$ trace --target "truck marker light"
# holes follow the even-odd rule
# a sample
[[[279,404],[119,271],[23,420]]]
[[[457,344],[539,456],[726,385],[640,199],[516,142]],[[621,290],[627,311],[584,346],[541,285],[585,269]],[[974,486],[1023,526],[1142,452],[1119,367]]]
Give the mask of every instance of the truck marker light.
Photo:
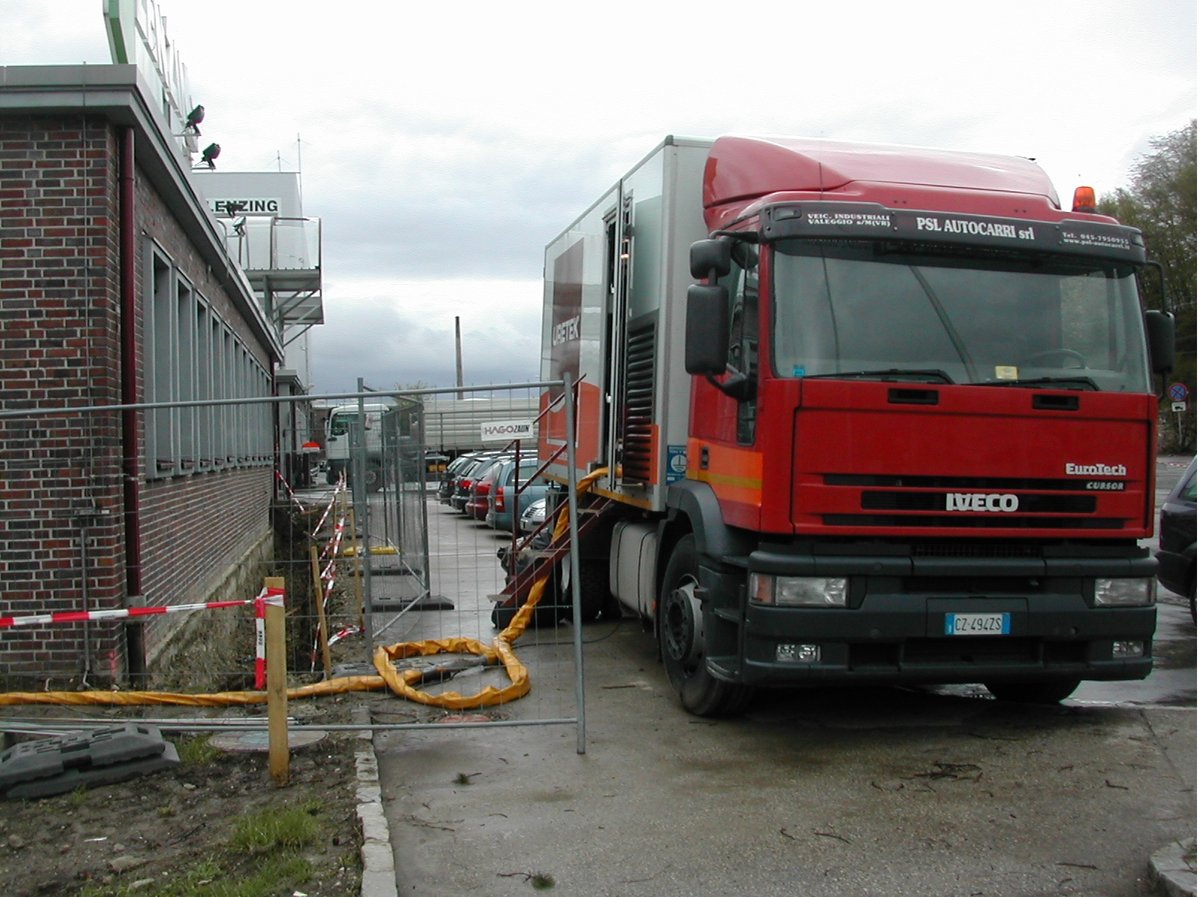
[[[1086,186],[1080,186],[1075,189],[1073,199],[1072,212],[1096,213],[1096,200],[1094,187]]]
[[[1112,647],[1112,655],[1114,659],[1118,659],[1139,658],[1144,656],[1144,643],[1141,641],[1114,641]]]

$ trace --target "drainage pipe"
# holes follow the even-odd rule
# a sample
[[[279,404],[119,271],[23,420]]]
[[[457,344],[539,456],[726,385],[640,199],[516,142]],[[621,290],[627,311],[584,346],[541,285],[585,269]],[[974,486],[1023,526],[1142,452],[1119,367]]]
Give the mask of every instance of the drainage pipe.
[[[121,353],[120,366],[122,405],[129,406],[137,404],[138,351],[136,301],[136,250],[134,130],[129,126],[118,130],[119,173],[118,194]],[[142,605],[142,574],[138,413],[128,406],[122,413],[123,492],[125,545],[126,600],[129,607]],[[146,675],[144,633],[141,623],[127,623],[125,629],[129,680],[135,684],[144,680]]]

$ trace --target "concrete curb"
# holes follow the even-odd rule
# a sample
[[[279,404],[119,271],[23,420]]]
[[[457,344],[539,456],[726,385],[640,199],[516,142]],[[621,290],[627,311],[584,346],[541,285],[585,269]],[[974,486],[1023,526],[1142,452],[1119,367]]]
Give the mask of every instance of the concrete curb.
[[[1192,838],[1173,842],[1153,854],[1149,864],[1151,878],[1157,892],[1172,897],[1196,897],[1197,891],[1196,856],[1196,839]]]
[[[372,732],[367,728],[358,733],[359,745],[356,751],[357,795],[358,803],[357,812],[363,835],[361,854],[363,867],[361,893],[363,897],[397,897],[396,874],[389,826],[383,810],[376,755],[374,749]],[[369,712],[364,708],[355,708],[352,722],[364,725],[369,725]]]

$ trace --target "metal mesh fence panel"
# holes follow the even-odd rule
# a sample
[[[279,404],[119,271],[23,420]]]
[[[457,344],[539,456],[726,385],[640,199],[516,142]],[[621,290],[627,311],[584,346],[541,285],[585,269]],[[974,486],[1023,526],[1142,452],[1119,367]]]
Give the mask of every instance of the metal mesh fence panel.
[[[0,509],[10,540],[20,535],[24,561],[9,556],[0,571],[0,682],[6,687],[74,690],[135,685],[192,697],[261,687],[262,660],[257,601],[267,577],[282,578],[286,594],[289,687],[303,689],[378,673],[378,648],[414,643],[413,654],[386,661],[429,699],[409,700],[392,695],[385,682],[370,688],[372,720],[381,725],[574,723],[582,727],[580,639],[561,594],[556,618],[541,617],[513,642],[531,687],[519,700],[493,700],[514,677],[491,647],[504,625],[493,616],[494,598],[505,590],[506,572],[497,555],[514,547],[514,532],[488,524],[486,493],[472,493],[475,505],[455,507],[441,491],[451,458],[482,450],[478,419],[513,421],[536,407],[541,384],[495,390],[488,400],[467,405],[470,420],[450,447],[444,441],[451,406],[439,406],[439,444],[430,445],[427,396],[389,394],[390,409],[353,429],[346,476],[327,481],[310,455],[313,469],[274,468],[260,437],[270,433],[271,405],[312,401],[305,397],[147,405],[0,412],[6,432],[45,433],[57,451],[41,454],[20,440],[0,446],[0,466],[20,473],[20,487],[6,491]],[[110,421],[120,409],[136,413],[143,430],[175,409],[170,426],[191,427],[189,439],[170,438],[184,450],[211,444],[204,424],[228,418],[252,423],[259,438],[216,462],[203,456],[166,466],[112,452],[99,457],[80,420]],[[533,442],[487,444],[498,457],[535,457]],[[72,465],[70,487],[58,496],[65,456],[87,459],[87,465]],[[452,691],[465,699],[448,706],[441,697]],[[137,552],[126,551],[129,539],[139,539]]]

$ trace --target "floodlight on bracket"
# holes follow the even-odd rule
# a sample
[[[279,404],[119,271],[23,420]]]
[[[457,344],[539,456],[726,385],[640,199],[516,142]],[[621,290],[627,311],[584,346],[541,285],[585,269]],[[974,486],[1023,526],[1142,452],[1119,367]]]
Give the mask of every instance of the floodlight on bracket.
[[[210,170],[215,169],[215,160],[219,155],[221,151],[220,145],[216,143],[212,143],[203,150],[199,164],[193,166],[193,170],[202,168],[206,168]]]
[[[202,104],[198,104],[187,114],[185,122],[185,130],[198,135],[201,133],[198,126],[204,120],[205,114],[205,108]]]

